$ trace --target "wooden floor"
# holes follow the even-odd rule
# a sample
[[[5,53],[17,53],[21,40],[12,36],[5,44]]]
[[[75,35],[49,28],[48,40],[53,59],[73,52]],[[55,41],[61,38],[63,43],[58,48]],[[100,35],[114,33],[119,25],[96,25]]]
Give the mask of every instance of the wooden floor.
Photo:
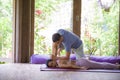
[[[0,64],[0,80],[120,80],[120,73],[104,73],[98,72],[100,73],[94,72],[82,72],[66,71],[40,71],[40,65],[38,64]]]

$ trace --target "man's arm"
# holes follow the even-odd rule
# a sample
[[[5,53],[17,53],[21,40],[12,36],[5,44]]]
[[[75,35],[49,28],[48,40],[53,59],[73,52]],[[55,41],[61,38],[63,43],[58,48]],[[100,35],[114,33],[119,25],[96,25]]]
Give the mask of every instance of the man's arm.
[[[66,52],[66,56],[57,57],[57,59],[65,60],[69,60],[70,56],[70,52]]]
[[[58,48],[57,51],[57,55],[60,56],[61,48]]]
[[[53,43],[52,44],[52,52],[51,59],[56,60],[57,54],[57,44]]]
[[[64,49],[64,47],[62,43],[60,43],[57,50],[57,55],[60,56],[60,52]]]

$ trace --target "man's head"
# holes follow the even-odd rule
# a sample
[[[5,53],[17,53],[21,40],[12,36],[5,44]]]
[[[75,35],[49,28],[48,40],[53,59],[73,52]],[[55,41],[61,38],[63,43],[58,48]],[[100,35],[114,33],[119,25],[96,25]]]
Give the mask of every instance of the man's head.
[[[57,67],[57,62],[51,59],[49,59],[48,61],[47,59],[46,66],[49,67],[54,67],[52,68]]]
[[[55,42],[59,41],[61,37],[62,36],[58,33],[54,33],[52,36],[52,41]]]

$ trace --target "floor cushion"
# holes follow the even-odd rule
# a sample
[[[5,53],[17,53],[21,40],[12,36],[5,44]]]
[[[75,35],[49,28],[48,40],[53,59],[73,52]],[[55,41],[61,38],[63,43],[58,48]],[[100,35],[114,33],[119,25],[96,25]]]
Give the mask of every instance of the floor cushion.
[[[105,62],[114,63],[112,64],[120,63],[120,56],[115,57],[117,56],[90,56],[89,59],[94,61],[101,62]],[[30,63],[35,64],[45,64],[48,59],[50,59],[50,55],[46,54],[33,54],[30,59]],[[71,60],[76,60],[76,58],[75,54],[71,54],[70,57]]]

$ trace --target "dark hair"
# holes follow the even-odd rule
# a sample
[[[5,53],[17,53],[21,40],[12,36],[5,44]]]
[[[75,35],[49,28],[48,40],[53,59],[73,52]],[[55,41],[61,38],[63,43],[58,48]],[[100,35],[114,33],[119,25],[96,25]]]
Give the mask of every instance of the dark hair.
[[[52,37],[52,41],[55,42],[60,40],[61,35],[58,33],[54,33]]]
[[[54,61],[52,59],[48,59],[46,63],[47,68],[48,67],[52,67],[48,65],[50,63],[48,62]]]

